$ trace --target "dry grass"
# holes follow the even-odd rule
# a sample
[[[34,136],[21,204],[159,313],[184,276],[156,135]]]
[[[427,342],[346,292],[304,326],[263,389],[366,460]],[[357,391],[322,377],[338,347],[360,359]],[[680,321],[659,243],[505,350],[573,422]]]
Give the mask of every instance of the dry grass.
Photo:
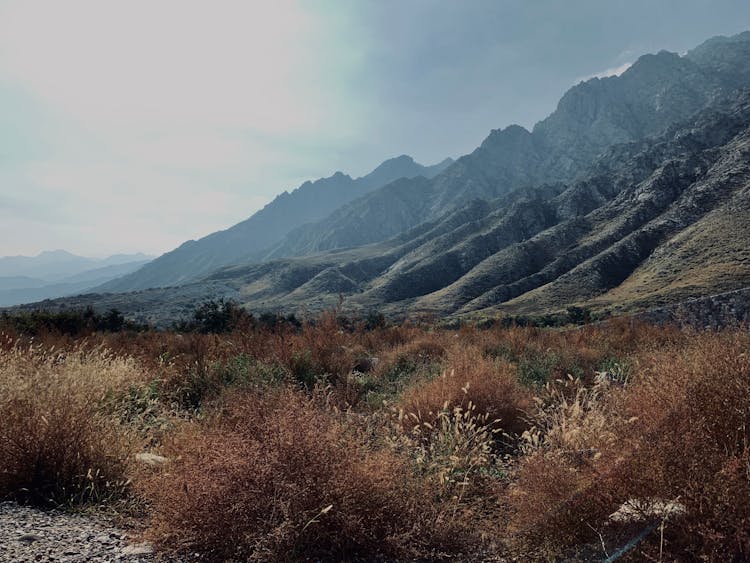
[[[161,545],[178,550],[200,550],[216,561],[231,558],[258,560],[294,560],[314,556],[340,559],[356,555],[369,556],[378,553],[401,557],[440,552],[463,547],[468,539],[460,524],[442,520],[440,508],[431,503],[429,491],[412,474],[404,460],[387,450],[370,448],[347,429],[343,423],[314,399],[290,388],[279,388],[265,393],[246,392],[228,397],[225,406],[205,423],[186,426],[170,442],[165,451],[176,462],[142,485],[153,511],[152,538]]]
[[[747,334],[728,333],[716,335],[695,335],[686,346],[659,354],[650,353],[641,360],[638,379],[623,399],[623,410],[634,418],[627,435],[621,431],[619,436],[633,453],[622,465],[618,481],[624,495],[633,496],[637,490],[668,500],[678,500],[686,509],[686,515],[671,522],[665,531],[668,550],[682,557],[728,560],[739,557],[746,560],[750,555],[750,358],[747,354],[750,341]]]
[[[64,353],[35,346],[23,348],[15,346],[0,351],[0,449],[0,498],[10,498],[44,504],[63,504],[96,501],[121,495],[127,486],[126,465],[134,444],[134,435],[118,422],[119,416],[106,406],[110,398],[130,386],[142,382],[142,373],[131,359],[119,358],[101,350],[86,352],[80,350]]]
[[[465,346],[454,346],[451,350],[443,372],[439,377],[426,382],[417,382],[403,393],[398,404],[404,414],[402,418],[405,426],[412,426],[418,423],[436,424],[442,412],[450,412],[457,407],[466,410],[471,407],[475,414],[486,418],[494,427],[510,434],[520,434],[526,427],[524,419],[525,411],[531,406],[531,395],[528,390],[521,386],[516,375],[515,366],[506,361],[485,358],[477,348]]]
[[[572,330],[546,330],[517,327],[450,331],[404,325],[367,330],[342,323],[332,313],[312,324],[238,330],[224,335],[159,333],[88,335],[85,341],[43,333],[32,344],[22,335],[0,340],[0,421],[0,496],[43,503],[105,500],[129,491],[124,484],[130,476],[153,516],[152,539],[169,549],[202,551],[209,559],[373,558],[379,556],[432,559],[461,552],[474,559],[508,550],[520,560],[601,558],[655,523],[663,526],[645,536],[630,553],[635,560],[747,560],[750,556],[750,336],[745,332],[699,333],[622,321]],[[159,471],[133,471],[126,461],[137,445],[165,453],[172,461]],[[641,509],[631,522],[609,518],[626,502]],[[666,518],[656,510],[670,502],[682,510]]]
[[[513,512],[510,530],[524,546],[545,544],[548,552],[559,552],[566,546],[599,541],[594,529],[616,540],[623,531],[608,517],[627,501],[638,500],[640,504],[679,503],[686,513],[670,518],[664,525],[663,537],[653,533],[638,548],[641,558],[669,557],[681,560],[745,560],[750,554],[750,460],[748,447],[750,415],[750,362],[745,352],[750,342],[747,333],[722,334],[690,334],[682,343],[635,355],[634,382],[609,392],[605,401],[591,390],[584,390],[573,403],[561,399],[546,413],[547,427],[534,442],[534,449],[520,460],[518,477],[508,498]],[[638,526],[645,527],[650,519],[645,518]]]

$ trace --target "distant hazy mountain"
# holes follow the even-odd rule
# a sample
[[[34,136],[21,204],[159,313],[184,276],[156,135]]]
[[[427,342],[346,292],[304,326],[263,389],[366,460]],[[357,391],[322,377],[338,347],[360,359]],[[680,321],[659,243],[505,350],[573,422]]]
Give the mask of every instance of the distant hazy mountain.
[[[79,293],[118,277],[133,272],[148,262],[151,258],[141,253],[129,255],[120,254],[101,259],[78,256],[62,250],[43,252],[34,257],[22,256],[0,257],[0,306],[9,306]]]
[[[396,316],[425,312],[441,315],[530,314],[556,311],[575,305],[606,311],[641,310],[750,286],[750,32],[733,37],[712,39],[682,57],[665,52],[640,58],[623,76],[586,81],[567,92],[553,114],[529,132],[517,126],[493,132],[476,151],[460,159],[434,178],[399,179],[341,207],[322,221],[293,231],[266,255],[276,259],[222,268],[201,280],[176,288],[146,290],[131,294],[83,296],[45,305],[51,307],[89,304],[118,307],[139,320],[164,321],[207,298],[233,297],[255,311],[314,311],[335,305],[343,294],[345,312],[377,310]]]
[[[438,164],[426,167],[417,163],[409,156],[403,155],[384,162],[367,175],[356,179],[337,171],[332,177],[306,182],[291,192],[284,192],[248,219],[226,230],[214,233],[196,241],[188,241],[176,249],[161,256],[137,272],[102,286],[100,291],[128,291],[152,287],[176,285],[199,278],[218,268],[231,264],[260,260],[266,248],[276,243],[290,231],[299,225],[322,219],[335,209],[369,192],[400,178],[432,177],[444,170],[453,160],[447,159]]]
[[[0,291],[7,290],[29,288],[37,288],[49,284],[45,280],[24,276],[0,276]]]
[[[56,250],[52,251],[45,251],[36,256],[12,256],[0,257],[0,277],[23,276],[37,278],[46,282],[59,281],[66,277],[78,274],[91,269],[142,261],[147,261],[153,258],[142,253],[132,254],[120,254],[101,259],[75,255],[64,250]]]

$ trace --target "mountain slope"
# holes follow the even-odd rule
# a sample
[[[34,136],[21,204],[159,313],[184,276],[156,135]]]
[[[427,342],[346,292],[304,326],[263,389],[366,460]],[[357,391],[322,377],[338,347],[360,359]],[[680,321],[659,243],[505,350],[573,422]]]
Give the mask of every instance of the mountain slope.
[[[330,177],[311,182],[306,182],[290,193],[286,191],[248,219],[226,230],[213,233],[197,241],[188,241],[176,249],[161,256],[137,272],[102,286],[100,291],[129,291],[153,287],[177,285],[199,278],[220,267],[245,261],[257,261],[262,255],[262,251],[276,242],[298,225],[319,220],[338,207],[360,196],[400,178],[432,177],[447,167],[452,162],[449,158],[435,165],[426,167],[417,163],[410,157],[403,155],[384,162],[367,175],[356,179],[339,172]]]
[[[714,38],[683,56],[663,51],[655,55],[644,55],[620,76],[591,79],[572,88],[561,99],[555,112],[535,126],[531,133],[518,125],[492,131],[479,148],[458,160],[429,183],[401,183],[396,190],[392,185],[373,192],[339,210],[324,220],[292,232],[265,257],[280,258],[351,246],[351,241],[361,244],[379,241],[404,231],[426,220],[431,220],[475,198],[491,199],[518,188],[556,181],[569,182],[580,176],[602,151],[614,144],[638,140],[661,133],[671,125],[714,103],[748,81],[747,61],[750,57],[750,33],[746,32],[730,38]],[[419,194],[418,198],[404,197],[403,193],[412,190]]]
[[[673,129],[660,138],[615,147],[602,157],[592,175],[572,184],[517,191],[497,201],[477,201],[431,224],[384,243],[307,258],[221,270],[209,279],[234,283],[243,301],[255,308],[287,309],[334,304],[340,292],[348,295],[347,305],[355,311],[377,307],[392,313],[404,312],[465,313],[490,309],[518,313],[559,309],[576,303],[598,307],[651,306],[676,299],[750,286],[750,231],[750,96],[746,94],[734,105],[721,111],[708,110],[683,127]]]
[[[415,314],[460,315],[533,314],[558,311],[575,304],[613,312],[646,309],[691,298],[750,286],[750,90],[733,104],[710,109],[657,138],[614,146],[600,158],[588,176],[575,182],[517,190],[493,201],[475,200],[443,217],[383,242],[335,252],[225,268],[198,282],[175,288],[148,290],[130,294],[86,296],[45,303],[50,308],[89,304],[103,308],[115,306],[139,320],[163,322],[188,311],[203,299],[225,297],[236,299],[255,311],[311,312],[336,305],[343,293],[345,313],[362,313],[375,309],[396,317]]]
[[[178,287],[120,295],[99,295],[45,304],[51,306],[90,303],[117,307],[143,320],[158,320],[207,298],[230,297],[257,311],[304,312],[334,306],[343,294],[346,313],[380,310],[395,317],[421,313],[452,315],[538,314],[580,305],[611,312],[648,309],[677,301],[750,286],[750,55],[750,33],[731,38],[713,39],[682,57],[666,53],[642,58],[619,79],[581,85],[559,103],[564,110],[549,117],[550,131],[540,136],[519,128],[493,133],[477,151],[459,160],[433,179],[397,180],[333,212],[339,222],[325,231],[308,225],[303,255],[224,267],[197,282]],[[366,230],[348,232],[348,248],[312,254],[321,245],[342,243],[335,237],[346,237],[346,221],[374,229],[384,240],[367,244]],[[594,138],[625,139],[594,154]],[[629,88],[651,89],[653,97],[637,97]],[[579,163],[563,157],[567,152],[583,156]],[[387,239],[388,231],[415,223]],[[541,139],[558,149],[541,150]],[[553,175],[555,181],[542,182],[545,174]],[[702,85],[683,83],[701,78]],[[697,104],[706,105],[695,112],[690,109]],[[497,145],[506,147],[495,156]]]

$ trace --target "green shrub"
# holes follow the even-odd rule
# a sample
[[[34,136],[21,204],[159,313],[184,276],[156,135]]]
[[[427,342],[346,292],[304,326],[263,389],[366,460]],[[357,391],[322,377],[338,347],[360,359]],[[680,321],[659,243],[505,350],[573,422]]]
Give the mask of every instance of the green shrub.
[[[518,376],[521,383],[530,386],[541,386],[549,382],[559,361],[559,356],[553,351],[533,353],[522,357],[518,364]]]

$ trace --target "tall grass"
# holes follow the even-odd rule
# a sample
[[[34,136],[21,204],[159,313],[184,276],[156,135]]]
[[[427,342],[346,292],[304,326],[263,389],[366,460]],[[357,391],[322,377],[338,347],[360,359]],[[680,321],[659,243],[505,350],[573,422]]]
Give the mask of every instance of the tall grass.
[[[475,413],[488,419],[497,427],[510,434],[520,434],[526,427],[525,412],[531,405],[531,393],[518,382],[515,366],[506,361],[483,358],[479,349],[470,346],[460,345],[451,349],[440,376],[428,381],[418,381],[403,392],[399,401],[399,406],[405,414],[403,421],[406,426],[421,422],[436,423],[441,413],[459,407],[465,410],[471,406]]]
[[[64,504],[97,501],[122,495],[128,485],[126,473],[127,461],[135,445],[133,434],[119,422],[117,414],[109,411],[105,404],[111,396],[142,380],[142,374],[133,360],[114,356],[104,350],[59,352],[35,346],[0,349],[0,485],[0,498],[22,500],[40,504]]]
[[[598,534],[604,532],[616,540],[621,523],[609,517],[625,503],[644,507],[672,503],[680,507],[679,514],[663,522],[662,534],[648,536],[638,548],[644,558],[668,556],[680,560],[745,560],[750,553],[750,361],[746,353],[750,340],[746,333],[690,334],[681,342],[634,355],[633,383],[607,391],[606,396],[588,389],[578,391],[573,402],[561,398],[540,415],[546,426],[532,441],[535,447],[519,461],[518,477],[508,498],[512,508],[511,532],[525,541],[524,546],[545,544],[550,553],[569,545],[599,541]],[[644,515],[640,528],[657,517]]]
[[[461,525],[440,521],[440,507],[431,503],[429,491],[413,476],[404,460],[385,449],[373,449],[355,435],[344,423],[321,405],[317,399],[290,388],[284,387],[262,393],[245,391],[231,395],[216,414],[202,423],[185,426],[169,443],[165,450],[175,462],[141,486],[153,509],[152,538],[161,545],[179,550],[200,550],[213,560],[281,560],[317,557],[332,559],[383,554],[405,558],[459,548],[467,544],[467,535],[459,532]]]
[[[144,500],[151,517],[150,537],[164,549],[200,551],[209,560],[238,559],[361,558],[514,557],[519,560],[602,558],[638,536],[630,555],[634,560],[739,561],[750,559],[750,336],[745,332],[698,333],[623,321],[562,331],[525,327],[443,330],[432,327],[364,325],[343,322],[333,312],[314,322],[249,325],[224,334],[91,333],[84,340],[56,333],[0,338],[0,497],[46,504],[101,501],[127,494]],[[134,452],[147,448],[170,459],[163,467],[140,471],[131,466]]]

